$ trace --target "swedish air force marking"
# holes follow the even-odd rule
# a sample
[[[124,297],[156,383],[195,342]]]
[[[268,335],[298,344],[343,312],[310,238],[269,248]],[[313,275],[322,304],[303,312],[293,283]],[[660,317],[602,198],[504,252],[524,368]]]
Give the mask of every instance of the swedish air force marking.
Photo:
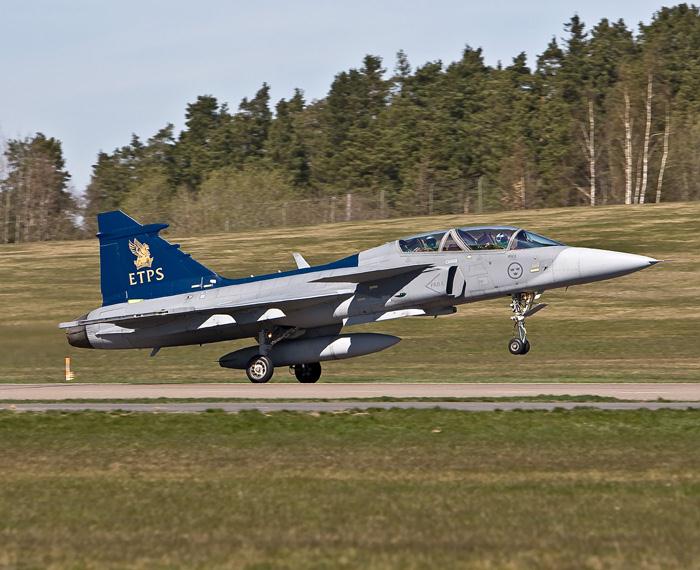
[[[510,278],[514,279],[518,279],[522,276],[523,272],[523,266],[516,262],[512,262],[508,267],[507,271]]]

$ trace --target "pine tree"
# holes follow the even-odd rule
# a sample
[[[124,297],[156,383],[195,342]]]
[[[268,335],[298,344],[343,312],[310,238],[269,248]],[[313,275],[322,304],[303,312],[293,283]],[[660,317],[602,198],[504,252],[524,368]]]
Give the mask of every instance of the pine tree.
[[[6,177],[3,183],[3,202],[5,227],[3,234],[3,242],[17,242],[40,241],[75,236],[74,216],[76,212],[75,202],[68,191],[69,174],[66,170],[60,141],[52,137],[47,137],[40,132],[32,137],[8,140],[5,154],[7,165]]]
[[[489,183],[489,187],[496,187],[498,194],[490,193],[486,196],[486,207],[494,207],[499,204],[509,208],[522,208],[536,206],[539,198],[536,193],[534,155],[532,140],[532,118],[535,106],[535,99],[533,93],[533,75],[527,64],[525,53],[519,53],[508,67],[491,71],[487,88],[489,104],[484,114],[486,145],[489,151],[482,161],[484,175]]]
[[[307,150],[302,137],[298,123],[305,106],[302,90],[296,89],[292,98],[288,101],[282,99],[277,103],[275,119],[271,123],[267,140],[266,155],[271,164],[280,167],[289,174],[294,185],[301,187],[307,187],[309,182],[310,170]]]
[[[269,105],[270,98],[268,85],[264,83],[251,100],[244,98],[241,102],[238,110],[231,123],[232,159],[230,163],[239,166],[249,163],[257,163],[265,157],[265,147],[268,136],[268,132],[272,121],[272,115]]]
[[[213,140],[222,121],[222,114],[216,97],[205,95],[197,98],[196,102],[187,105],[186,116],[186,128],[180,135],[174,155],[177,166],[176,184],[183,184],[191,191],[195,191],[201,183],[207,173],[212,171],[216,165],[216,149],[213,144]]]
[[[536,115],[533,119],[533,128],[536,139],[535,156],[538,185],[537,193],[542,206],[560,206],[569,204],[570,192],[571,168],[569,163],[572,145],[571,134],[573,129],[570,108],[565,99],[561,76],[561,72],[565,55],[553,37],[543,53],[538,57],[534,85],[534,92],[537,99]]]

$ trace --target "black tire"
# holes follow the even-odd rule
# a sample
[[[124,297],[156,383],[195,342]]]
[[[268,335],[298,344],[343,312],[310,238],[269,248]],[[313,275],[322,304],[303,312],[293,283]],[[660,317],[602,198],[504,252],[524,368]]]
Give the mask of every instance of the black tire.
[[[256,355],[247,363],[246,372],[248,379],[253,383],[267,383],[272,377],[274,373],[274,367],[272,361],[267,356],[261,355]]]
[[[508,347],[511,354],[515,355],[519,355],[523,354],[523,352],[525,345],[523,341],[518,338],[513,338],[509,341],[509,345]]]
[[[530,350],[530,342],[527,340],[525,340],[523,350],[521,353],[521,355],[523,355],[527,354]]]
[[[322,372],[322,368],[320,363],[310,363],[306,364],[299,364],[294,366],[295,376],[300,383],[314,383],[318,381]]]

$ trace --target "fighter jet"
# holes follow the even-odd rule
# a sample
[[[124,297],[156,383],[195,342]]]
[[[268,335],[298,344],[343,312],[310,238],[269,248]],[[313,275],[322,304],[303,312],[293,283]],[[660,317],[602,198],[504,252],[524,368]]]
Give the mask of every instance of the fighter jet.
[[[321,362],[364,355],[384,350],[399,342],[399,337],[373,333],[340,333],[345,327],[406,317],[435,317],[455,313],[458,305],[501,297],[510,298],[514,334],[507,344],[511,354],[521,356],[531,351],[524,322],[547,305],[537,302],[544,291],[622,276],[655,265],[659,260],[641,255],[569,246],[522,228],[507,226],[466,226],[401,238],[323,265],[312,266],[298,253],[293,254],[298,269],[235,279],[222,277],[158,235],[168,224],[142,225],[119,210],[98,214],[102,305],[72,322],[60,323],[71,346],[98,349],[151,349],[152,357],[163,347],[203,344],[245,338],[256,339],[257,345],[231,352],[218,359],[221,367],[245,370],[251,383],[268,383],[276,367],[289,366],[301,383],[315,383],[321,376]]]

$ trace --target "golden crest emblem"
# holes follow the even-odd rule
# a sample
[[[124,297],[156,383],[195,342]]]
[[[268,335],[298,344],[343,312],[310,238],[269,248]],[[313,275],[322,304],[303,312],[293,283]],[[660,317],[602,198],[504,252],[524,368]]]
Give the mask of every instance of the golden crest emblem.
[[[137,258],[133,261],[137,270],[145,267],[150,268],[154,260],[153,259],[150,254],[150,249],[148,244],[142,243],[135,239],[133,241],[129,241],[129,248],[131,252]]]

